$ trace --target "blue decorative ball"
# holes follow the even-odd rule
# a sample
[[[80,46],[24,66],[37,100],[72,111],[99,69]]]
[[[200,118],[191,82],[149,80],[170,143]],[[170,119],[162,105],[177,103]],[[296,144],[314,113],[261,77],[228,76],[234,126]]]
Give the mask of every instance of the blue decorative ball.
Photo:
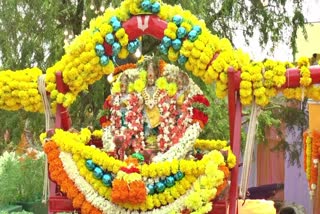
[[[97,44],[95,47],[96,54],[100,57],[104,55],[105,52],[104,47],[102,44]]]
[[[155,190],[156,192],[155,187],[153,184],[148,184],[147,187],[149,196],[150,195],[151,195],[155,194]]]
[[[112,23],[116,22],[120,20],[115,16],[112,16],[110,20],[110,24],[114,24]]]
[[[121,22],[120,21],[116,21],[111,24],[112,26],[114,31],[116,31],[120,29],[121,27]]]
[[[151,10],[152,5],[150,1],[151,0],[143,0],[145,1],[141,2],[141,8],[145,11],[147,12]]]
[[[198,38],[198,34],[195,30],[191,30],[188,35],[188,39],[193,42]]]
[[[184,176],[185,176],[183,172],[179,171],[174,175],[175,180],[178,181],[182,180]]]
[[[173,176],[168,176],[167,178],[166,176],[165,183],[166,187],[171,187],[175,185],[175,180]]]
[[[160,181],[156,183],[156,191],[159,193],[165,192],[164,191],[166,187],[164,183]]]
[[[152,13],[158,13],[160,10],[160,3],[156,2],[154,4],[153,2],[151,9]]]
[[[94,177],[98,179],[101,179],[104,173],[102,169],[99,167],[95,167],[93,173]]]
[[[200,26],[196,25],[192,27],[192,30],[196,31],[198,35],[201,34],[202,30]]]
[[[172,19],[173,22],[178,26],[182,23],[183,19],[183,17],[179,15],[175,15]]]
[[[177,35],[179,39],[180,39],[184,38],[187,34],[187,32],[185,28],[183,27],[179,27],[177,31]]]
[[[85,166],[86,164],[87,169],[91,171],[94,170],[94,169],[96,166],[92,160],[91,159],[87,159],[89,160],[86,160]]]
[[[188,58],[186,56],[182,55],[180,55],[178,59],[178,63],[181,65],[183,65],[187,62]]]
[[[162,44],[167,48],[169,48],[171,46],[172,42],[172,41],[169,37],[165,36],[162,38]]]
[[[104,55],[100,57],[100,63],[103,67],[104,66],[108,65],[109,61],[109,58],[105,55]]]
[[[137,51],[137,46],[135,42],[133,41],[131,42],[129,42],[127,48],[130,53],[135,53],[136,49]]]
[[[180,39],[176,39],[172,41],[172,46],[175,51],[181,50],[180,49],[182,45],[182,43]]]
[[[114,35],[112,33],[108,33],[105,37],[105,41],[109,44],[112,45],[115,41]]]
[[[112,46],[112,54],[113,56],[117,56],[119,53],[121,49],[121,46],[118,42],[114,42]]]
[[[108,187],[111,187],[112,185],[112,178],[111,174],[107,173],[103,175],[102,180],[103,184]]]
[[[163,54],[167,55],[168,53],[168,48],[163,45],[165,44],[160,44],[159,49],[159,51]]]

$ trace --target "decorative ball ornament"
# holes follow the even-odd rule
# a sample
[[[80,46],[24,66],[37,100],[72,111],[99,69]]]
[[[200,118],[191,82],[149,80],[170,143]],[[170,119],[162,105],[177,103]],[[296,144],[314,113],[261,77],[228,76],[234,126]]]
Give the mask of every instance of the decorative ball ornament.
[[[121,46],[118,42],[114,42],[112,46],[112,54],[113,56],[117,56],[119,53],[121,49]]]
[[[173,22],[178,26],[182,23],[183,19],[183,17],[179,15],[175,15],[172,19]]]
[[[183,65],[187,62],[188,58],[183,55],[180,55],[178,59],[178,63],[181,65]]]
[[[161,181],[160,181],[156,183],[155,186],[157,192],[160,193],[164,192],[165,188],[166,188],[165,184]]]
[[[166,187],[171,187],[175,185],[175,178],[172,176],[168,176],[167,178],[166,176],[165,183]]]
[[[172,46],[175,51],[181,50],[180,49],[182,45],[182,43],[180,39],[176,39],[172,41]]]
[[[200,26],[196,25],[192,27],[192,30],[196,31],[199,36],[202,32],[202,30]]]
[[[90,159],[85,161],[87,162],[85,164],[88,170],[93,171],[94,170],[96,166],[92,160]]]
[[[112,185],[112,178],[111,174],[107,173],[103,175],[102,180],[103,184],[108,187],[111,187]]]
[[[120,21],[116,21],[111,24],[112,26],[114,31],[116,31],[120,29],[121,27],[121,22]]]
[[[188,39],[193,42],[198,38],[198,34],[197,31],[193,30],[191,30],[188,35]]]
[[[98,179],[101,179],[102,178],[104,173],[103,174],[103,170],[99,167],[95,167],[93,173],[94,177]]]
[[[149,196],[150,195],[151,195],[155,194],[156,190],[154,185],[152,184],[148,184],[147,187]]]
[[[100,57],[100,63],[103,67],[104,66],[108,65],[109,61],[109,58],[105,55],[104,55]]]
[[[104,46],[101,44],[97,44],[95,47],[96,54],[100,57],[104,55],[105,49],[104,51]]]
[[[141,2],[141,7],[143,10],[147,12],[151,10],[152,5],[150,1],[151,0],[145,0]]]
[[[115,22],[119,21],[119,20],[116,16],[112,16],[110,19],[110,23],[111,25]]]
[[[136,40],[129,42],[127,48],[130,53],[135,53],[138,48],[139,48],[140,44],[141,43],[139,39],[136,39]]]
[[[174,176],[175,180],[178,181],[182,180],[184,177],[184,173],[180,171],[178,171]]]
[[[167,48],[169,48],[171,46],[172,42],[172,41],[168,36],[164,36],[162,39],[162,44]]]
[[[115,41],[114,35],[112,33],[108,33],[105,37],[105,41],[109,44],[112,45]]]
[[[164,44],[160,44],[159,49],[161,53],[167,55],[168,53],[168,49]]]
[[[152,4],[151,11],[153,13],[158,13],[160,10],[160,3],[156,2]]]
[[[180,39],[184,38],[187,34],[187,30],[183,27],[179,27],[177,31],[177,37]]]

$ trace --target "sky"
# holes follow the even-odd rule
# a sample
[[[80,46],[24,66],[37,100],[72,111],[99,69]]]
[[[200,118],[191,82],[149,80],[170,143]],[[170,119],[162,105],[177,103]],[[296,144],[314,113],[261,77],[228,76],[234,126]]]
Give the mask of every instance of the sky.
[[[241,48],[244,52],[248,53],[253,60],[257,61],[261,61],[265,59],[265,58],[269,58],[282,61],[293,61],[293,58],[291,48],[287,45],[283,43],[279,44],[275,49],[274,53],[268,53],[268,49],[272,46],[270,44],[264,47],[260,47],[258,38],[259,32],[257,31],[250,41],[252,42],[248,45],[246,45],[240,31],[237,35],[237,38],[234,43],[235,43],[235,48]],[[305,0],[304,9],[303,7],[303,12],[308,23],[309,22],[320,22],[320,14],[319,10],[320,6],[320,0]],[[287,10],[290,11],[290,7],[288,7]]]

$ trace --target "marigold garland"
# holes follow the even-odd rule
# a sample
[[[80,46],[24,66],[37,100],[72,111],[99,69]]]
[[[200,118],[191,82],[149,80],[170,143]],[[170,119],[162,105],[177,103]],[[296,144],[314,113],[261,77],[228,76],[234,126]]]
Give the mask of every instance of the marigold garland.
[[[221,191],[225,183],[224,179],[228,176],[228,171],[224,164],[224,158],[220,152],[213,151],[208,154],[200,161],[175,160],[172,162],[153,163],[149,165],[143,164],[140,169],[142,177],[158,177],[167,176],[171,174],[176,173],[178,169],[185,173],[185,178],[175,184],[172,188],[166,189],[163,193],[154,195],[148,195],[143,204],[133,205],[141,200],[137,198],[129,204],[128,203],[129,195],[125,203],[118,201],[123,207],[132,210],[146,210],[164,206],[171,203],[184,195],[191,186],[197,189],[198,181],[200,185],[205,185],[209,189],[199,191],[195,189],[195,192],[186,198],[186,206],[192,210],[200,210],[204,208],[199,208],[198,204],[189,202],[201,196],[203,206],[209,209],[209,205],[206,201],[215,197],[217,188]],[[59,149],[66,150],[73,153],[73,158],[81,176],[86,179],[99,194],[110,200],[111,195],[110,188],[103,187],[91,174],[89,177],[90,172],[85,168],[84,159],[92,158],[96,162],[103,162],[107,160],[108,164],[101,164],[102,167],[108,167],[109,164],[114,165],[118,160],[111,161],[112,159],[105,154],[99,157],[89,157],[89,153],[97,154],[94,148],[85,145],[86,131],[78,133],[68,133],[58,129],[53,138],[57,143],[50,141],[44,144],[44,149],[50,157],[49,164],[50,177],[61,186],[62,190],[66,192],[68,197],[74,198],[73,202],[76,208],[82,202],[81,209],[84,212],[100,208],[89,207],[87,203],[82,201],[82,197],[80,197],[71,180],[66,179],[68,175],[64,175],[64,167],[71,168],[66,165],[62,167],[62,163],[59,158]],[[212,180],[211,175],[219,180]],[[224,172],[219,177],[221,169]],[[143,190],[139,186],[138,191]],[[153,202],[151,206],[150,202],[151,198]],[[213,188],[214,192],[208,190]],[[125,166],[125,163],[119,165]],[[198,179],[194,176],[200,176]],[[69,163],[64,161],[63,164]],[[118,171],[113,172],[117,173]],[[120,180],[118,181],[125,182]]]
[[[20,109],[24,109],[31,112],[43,112],[43,108],[42,99],[40,94],[38,90],[38,86],[37,82],[40,75],[42,75],[42,71],[38,68],[30,68],[32,69],[27,69],[15,71],[7,70],[0,72],[0,109],[10,110],[11,111],[15,111]]]
[[[81,208],[82,213],[87,213],[89,214],[91,210],[97,212],[97,213],[101,213],[88,202],[86,201],[84,196],[78,191],[77,187],[75,187],[73,181],[71,180],[63,169],[63,167],[57,167],[58,165],[62,166],[62,163],[59,157],[60,152],[55,142],[51,141],[49,141],[44,144],[44,151],[48,154],[46,155],[53,154],[54,154],[54,157],[50,160],[48,160],[49,162],[50,175],[53,180],[60,186],[62,191],[65,192],[70,199],[73,200],[73,204],[75,205],[75,208]],[[53,176],[54,174],[58,174],[57,177]],[[54,163],[54,167],[51,166],[52,163]],[[59,180],[60,175],[63,179],[62,181],[61,177]]]
[[[304,137],[303,141],[304,145],[304,168],[308,182],[309,185],[310,195],[312,198],[314,195],[317,187],[318,181],[318,166],[320,155],[320,132],[317,130],[309,130],[304,133]]]

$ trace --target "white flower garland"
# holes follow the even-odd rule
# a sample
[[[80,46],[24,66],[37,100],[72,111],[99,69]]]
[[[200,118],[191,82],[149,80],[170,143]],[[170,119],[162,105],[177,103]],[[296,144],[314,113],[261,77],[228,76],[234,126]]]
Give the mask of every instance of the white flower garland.
[[[199,123],[195,123],[188,127],[184,135],[179,141],[179,143],[173,146],[166,152],[162,154],[160,153],[152,159],[154,163],[155,162],[170,161],[174,159],[180,159],[185,157],[188,152],[192,150],[195,141],[199,135],[201,130]]]

